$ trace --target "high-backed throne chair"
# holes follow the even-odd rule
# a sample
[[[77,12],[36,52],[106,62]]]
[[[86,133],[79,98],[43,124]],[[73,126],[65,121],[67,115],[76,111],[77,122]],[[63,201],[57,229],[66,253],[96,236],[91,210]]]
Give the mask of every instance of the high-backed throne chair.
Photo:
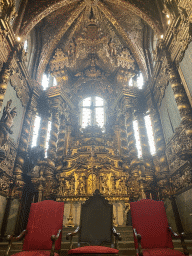
[[[23,246],[23,251],[13,255],[16,256],[58,256],[55,250],[60,250],[61,246],[61,235],[63,220],[64,207],[64,203],[60,202],[56,202],[51,200],[46,200],[41,202],[31,204],[27,227],[18,237],[8,236],[9,243],[5,256],[8,256],[10,251],[12,242],[22,239],[25,235]]]
[[[80,226],[72,233],[67,234],[66,239],[69,240],[70,238],[70,249],[68,252],[68,254],[101,254],[118,254],[117,246],[117,242],[121,239],[120,234],[116,232],[115,227],[114,229],[112,225],[113,217],[113,205],[109,204],[107,200],[99,193],[99,190],[96,190],[94,194],[81,206]],[[72,239],[75,234],[79,234],[78,241],[78,248],[72,249]],[[110,247],[106,246],[109,245]]]
[[[165,209],[163,201],[156,201],[149,199],[144,199],[139,201],[130,203],[131,214],[132,218],[132,224],[134,235],[134,239],[137,255],[142,256],[151,256],[149,255],[158,256],[180,256],[189,255],[188,251],[184,242],[183,233],[179,236],[169,227]],[[180,237],[182,246],[183,246],[184,254],[181,252],[174,249],[172,241],[172,235],[176,237]]]

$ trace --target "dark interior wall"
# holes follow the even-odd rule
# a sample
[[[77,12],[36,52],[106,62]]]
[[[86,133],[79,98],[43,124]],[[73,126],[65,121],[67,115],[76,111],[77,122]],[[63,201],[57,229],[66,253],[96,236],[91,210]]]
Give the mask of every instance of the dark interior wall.
[[[190,189],[176,196],[177,208],[178,206],[179,213],[181,220],[183,228],[186,234],[188,234],[192,235],[192,189]]]
[[[187,50],[186,51],[183,59],[180,64],[180,67],[182,71],[186,82],[191,96],[192,96],[192,43],[190,43]]]
[[[170,140],[174,133],[176,128],[180,125],[181,120],[179,112],[175,101],[173,92],[170,84],[169,83],[165,91],[165,95],[162,101],[160,109],[160,113],[163,130],[166,142],[166,143]]]

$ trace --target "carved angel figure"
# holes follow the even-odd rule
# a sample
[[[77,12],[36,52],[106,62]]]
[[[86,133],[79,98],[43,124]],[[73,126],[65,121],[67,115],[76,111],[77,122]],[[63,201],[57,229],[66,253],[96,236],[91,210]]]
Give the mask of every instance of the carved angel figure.
[[[1,148],[7,141],[10,133],[11,134],[14,132],[11,129],[11,128],[13,125],[13,120],[17,113],[15,110],[16,108],[15,106],[10,112],[10,106],[12,102],[11,98],[7,103],[3,110],[3,114],[0,121],[0,144]]]

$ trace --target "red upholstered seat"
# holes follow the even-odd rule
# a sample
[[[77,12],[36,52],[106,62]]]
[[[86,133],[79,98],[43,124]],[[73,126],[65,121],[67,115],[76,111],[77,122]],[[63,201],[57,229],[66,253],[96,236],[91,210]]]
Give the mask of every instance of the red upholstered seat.
[[[155,256],[153,255],[158,256],[183,256],[184,254],[182,252],[167,248],[156,248],[154,249],[149,249],[143,250],[143,256]]]
[[[13,255],[15,256],[50,256],[50,251],[21,251],[23,252],[19,252],[15,254]],[[58,253],[54,253],[54,256],[59,256],[59,255]]]
[[[86,246],[82,247],[79,247],[75,249],[70,250],[69,249],[68,254],[118,254],[119,250],[116,249],[103,246]]]
[[[38,203],[32,203],[31,206],[28,221],[27,228],[27,233],[24,240],[23,247],[23,252],[17,253],[13,255],[20,256],[49,256],[52,247],[52,243],[51,236],[54,235],[56,236],[59,230],[62,230],[63,221],[64,203],[62,202],[57,202],[50,200],[46,200]],[[55,243],[55,249],[58,250],[61,248],[61,233],[59,237]],[[58,254],[54,253],[55,256],[58,256]]]
[[[173,249],[173,245],[172,240],[171,233],[168,227],[169,227],[165,209],[163,201],[156,201],[149,199],[144,199],[139,201],[130,203],[131,214],[132,218],[132,223],[133,229],[135,229],[137,233],[141,235],[141,246],[143,250],[143,255],[146,256],[152,255],[155,256],[165,255],[170,256],[180,256],[184,254]],[[135,248],[138,249],[138,243],[137,239],[134,234]]]

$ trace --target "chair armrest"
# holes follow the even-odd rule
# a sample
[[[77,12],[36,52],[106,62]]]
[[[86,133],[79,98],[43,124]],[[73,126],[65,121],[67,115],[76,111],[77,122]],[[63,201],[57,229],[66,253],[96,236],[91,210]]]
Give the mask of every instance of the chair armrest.
[[[112,232],[115,238],[115,246],[116,250],[118,246],[118,241],[121,241],[122,239],[121,235],[120,234],[119,232],[118,234],[116,230],[114,226],[112,229]]]
[[[73,236],[74,236],[78,234],[80,230],[80,229],[79,225],[74,232],[70,233],[69,232],[66,236],[66,240],[70,240],[70,249],[72,249],[72,242]]]
[[[172,234],[175,236],[173,237],[180,238],[182,247],[183,247],[183,251],[185,255],[189,255],[189,252],[187,248],[186,244],[184,240],[185,236],[185,233],[184,232],[179,235],[173,231],[171,227],[169,225],[168,229],[172,232]]]
[[[168,228],[171,232],[174,237],[180,238],[180,237],[177,233],[173,231],[173,229],[169,226]]]
[[[121,233],[117,233],[115,228],[113,226],[112,231],[113,234],[116,238],[117,236],[117,238],[120,242],[122,239],[121,235],[119,234]]]
[[[68,233],[66,236],[66,240],[67,240],[71,239],[69,238],[72,237],[78,234],[78,233],[80,229],[80,227],[77,227],[75,231],[71,233]]]
[[[8,244],[7,251],[6,249],[5,256],[8,256],[11,248],[12,244],[13,241],[17,241],[24,237],[26,235],[27,231],[28,230],[23,230],[19,236],[15,237],[12,235],[8,235],[7,238],[8,242],[9,240]]]
[[[52,242],[52,246],[50,256],[54,256],[55,244],[56,241],[59,237],[61,233],[61,229],[59,229],[57,233],[57,235],[52,235],[51,238]]]
[[[57,235],[56,236],[54,235],[51,236],[51,240],[54,241],[55,241],[59,238],[61,231],[61,229],[59,229]]]
[[[133,228],[133,230],[134,234],[137,239],[138,245],[138,252],[139,256],[143,256],[143,254],[141,244],[141,235],[139,234],[137,234],[137,232],[135,228]]]

